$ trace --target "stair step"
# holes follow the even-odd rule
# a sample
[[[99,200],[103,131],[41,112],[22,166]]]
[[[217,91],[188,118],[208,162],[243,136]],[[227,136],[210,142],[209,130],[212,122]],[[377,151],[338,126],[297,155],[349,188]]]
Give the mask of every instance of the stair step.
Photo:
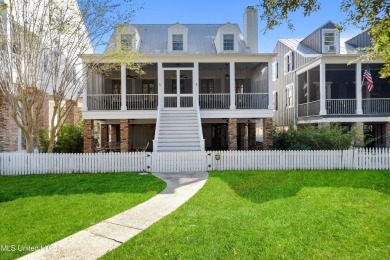
[[[158,147],[158,150],[159,152],[164,151],[168,152],[169,151],[200,151],[200,147]]]
[[[190,143],[199,143],[199,138],[188,138],[184,139],[159,139],[159,143],[178,143],[180,144],[187,143],[185,144]]]

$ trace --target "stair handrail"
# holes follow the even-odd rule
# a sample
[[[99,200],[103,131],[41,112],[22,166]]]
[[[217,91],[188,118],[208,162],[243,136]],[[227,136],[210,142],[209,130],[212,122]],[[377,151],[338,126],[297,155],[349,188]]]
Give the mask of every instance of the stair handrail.
[[[155,130],[155,134],[153,142],[153,152],[157,152],[158,142],[160,123],[161,112],[162,108],[161,110],[161,105],[158,105],[157,114],[156,126]]]
[[[205,151],[205,142],[204,142],[202,126],[201,122],[200,111],[199,104],[198,104],[194,107],[196,107],[197,117],[198,128],[199,134],[199,138],[201,151]]]

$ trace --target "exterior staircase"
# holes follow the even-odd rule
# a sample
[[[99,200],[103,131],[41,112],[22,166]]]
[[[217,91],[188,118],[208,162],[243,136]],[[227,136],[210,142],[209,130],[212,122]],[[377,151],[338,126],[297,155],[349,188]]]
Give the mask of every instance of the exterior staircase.
[[[195,108],[183,108],[171,109],[163,108],[159,113],[159,117],[157,121],[157,126],[156,128],[154,150],[158,152],[179,151],[200,151],[204,150],[203,145],[203,136],[201,128],[199,111]]]

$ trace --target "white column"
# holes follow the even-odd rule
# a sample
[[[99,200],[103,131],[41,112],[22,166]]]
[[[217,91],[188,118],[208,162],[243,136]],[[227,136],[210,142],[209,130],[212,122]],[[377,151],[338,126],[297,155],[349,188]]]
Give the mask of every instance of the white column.
[[[235,92],[235,64],[234,62],[230,62],[230,109],[234,110],[236,108],[235,99],[236,101]]]
[[[326,107],[326,80],[325,75],[326,77],[325,63],[322,62],[320,65],[320,115],[325,115],[327,114]]]
[[[199,64],[198,62],[194,62],[193,79],[193,105],[195,108],[199,106]]]
[[[87,90],[88,86],[85,86],[83,90],[82,97],[83,103],[83,107],[82,111],[85,112],[89,111],[88,110],[87,99],[88,98],[87,95]]]
[[[274,109],[273,102],[273,89],[272,70],[272,61],[269,61],[268,64],[268,104],[269,102],[268,107],[269,110],[273,110]]]
[[[121,109],[122,111],[126,111],[127,110],[126,99],[126,65],[121,65]]]
[[[356,65],[356,80],[355,78],[356,85],[355,83],[356,91],[356,114],[363,114],[362,105],[362,66],[361,62],[358,62]]]
[[[87,93],[88,86],[90,81],[89,78],[90,77],[94,78],[94,75],[87,72],[87,69],[83,62],[82,64],[82,69],[81,67],[82,73],[81,77],[83,77],[82,79],[83,85],[82,83],[83,89],[82,97],[83,105],[82,110],[83,112],[87,112],[88,110]]]
[[[162,108],[163,108],[164,96],[163,98],[164,90],[164,79],[162,66],[162,62],[158,62],[157,69],[157,75],[158,83],[157,81],[158,87],[158,105],[159,109]]]

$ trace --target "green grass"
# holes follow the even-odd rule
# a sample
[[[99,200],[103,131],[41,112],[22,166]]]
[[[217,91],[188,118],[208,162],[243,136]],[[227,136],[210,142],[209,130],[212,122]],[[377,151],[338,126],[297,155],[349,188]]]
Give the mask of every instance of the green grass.
[[[179,209],[112,252],[102,258],[106,259],[390,259],[390,171],[243,171],[241,172],[213,172],[203,189]]]
[[[18,251],[17,246],[45,246],[130,208],[150,198],[159,192],[165,187],[165,183],[152,175],[141,176],[133,173],[122,174],[90,174],[27,176],[0,177],[0,246],[3,246],[3,251],[0,247],[0,259],[12,259],[30,253],[25,251]],[[16,245],[16,251],[5,251],[4,246]]]

